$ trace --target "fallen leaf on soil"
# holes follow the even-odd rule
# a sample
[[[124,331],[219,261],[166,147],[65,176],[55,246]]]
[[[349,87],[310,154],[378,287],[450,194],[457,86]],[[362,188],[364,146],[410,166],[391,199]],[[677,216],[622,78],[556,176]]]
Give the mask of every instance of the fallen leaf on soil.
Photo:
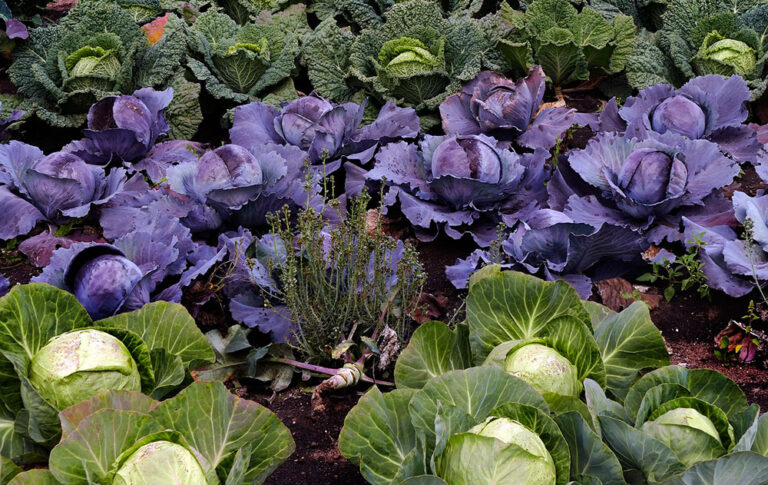
[[[656,247],[658,246],[651,245],[646,251],[642,253],[642,258],[646,261],[650,261],[654,259],[660,252],[662,248]]]
[[[309,454],[310,458],[314,460],[322,460],[328,463],[332,463],[337,462],[343,459],[341,454],[338,448],[334,448],[326,450],[312,450]]]
[[[388,326],[385,326],[380,336],[377,344],[380,351],[379,360],[377,368],[382,371],[388,368],[400,351],[400,346],[398,336],[396,332]]]
[[[727,360],[737,360],[738,362],[745,363],[754,361],[758,354],[759,350],[764,348],[768,342],[768,338],[764,332],[749,328],[737,321],[731,320],[725,329],[718,333],[714,340],[716,356],[719,352],[719,358]]]
[[[603,280],[596,283],[603,304],[615,311],[620,311],[630,305],[635,301],[631,298],[627,298],[623,295],[632,295],[636,289],[639,291],[639,297],[648,304],[651,309],[658,307],[662,300],[662,295],[655,293],[655,289],[651,288],[646,292],[641,290],[647,287],[638,287],[634,286],[628,281],[622,278],[612,278],[614,279]]]
[[[418,308],[412,313],[412,319],[419,323],[425,323],[434,320],[438,320],[445,316],[449,303],[449,299],[442,295],[435,295],[428,293],[422,293],[420,302]]]

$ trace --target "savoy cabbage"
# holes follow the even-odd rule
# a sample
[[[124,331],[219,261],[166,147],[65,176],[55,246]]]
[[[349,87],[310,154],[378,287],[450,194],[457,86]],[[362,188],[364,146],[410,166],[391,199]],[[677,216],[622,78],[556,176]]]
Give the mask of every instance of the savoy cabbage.
[[[168,83],[177,71],[186,48],[186,35],[184,25],[177,17],[170,15],[159,40],[152,44],[129,11],[113,3],[86,0],[81,2],[57,25],[31,29],[28,40],[13,55],[9,75],[18,89],[18,95],[5,97],[9,107],[21,107],[27,116],[35,115],[49,125],[57,127],[79,127],[86,121],[86,114],[91,105],[105,96],[117,94],[129,94],[139,87],[161,87]]]
[[[319,25],[307,39],[304,50],[304,56],[310,79],[318,94],[338,102],[350,100],[360,88],[379,102],[393,101],[402,106],[412,107],[421,113],[432,111],[449,95],[459,90],[462,83],[470,80],[478,74],[484,65],[486,54],[492,47],[490,36],[484,31],[480,22],[467,16],[447,16],[439,3],[425,0],[412,0],[396,4],[384,14],[384,20],[362,31],[356,37],[347,29],[341,29],[333,18],[328,18]]]
[[[274,15],[265,10],[252,22],[240,26],[225,13],[212,9],[200,15],[190,29],[190,47],[192,54],[187,57],[188,66],[199,80],[203,82],[209,93],[218,99],[239,103],[252,101],[296,73],[295,60],[300,52],[299,39],[303,31],[307,29],[307,20],[304,5],[296,5]]]
[[[632,87],[641,88],[664,82],[678,86],[697,75],[716,74],[727,76],[735,74],[742,76],[747,82],[751,90],[753,99],[759,98],[766,89],[765,61],[766,33],[768,29],[768,3],[764,0],[750,0],[746,1],[680,0],[669,4],[662,18],[662,28],[649,40],[639,41],[627,61],[627,77]]]
[[[503,66],[517,76],[525,75],[535,64],[541,65],[549,81],[556,86],[589,79],[591,73],[607,75],[616,74],[624,70],[626,59],[635,41],[635,26],[631,17],[618,13],[609,21],[596,10],[585,6],[580,12],[567,0],[534,0],[525,12],[514,10],[506,3],[502,4],[493,24],[500,38],[495,48]]]

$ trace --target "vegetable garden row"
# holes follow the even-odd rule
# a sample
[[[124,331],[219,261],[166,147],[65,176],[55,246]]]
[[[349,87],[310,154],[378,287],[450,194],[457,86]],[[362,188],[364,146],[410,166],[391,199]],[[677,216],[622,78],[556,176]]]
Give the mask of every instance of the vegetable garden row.
[[[768,0],[308,0],[0,0],[0,484],[143,484],[358,483],[415,485],[548,484],[768,485],[767,387],[768,255]],[[692,365],[688,344],[706,349]]]

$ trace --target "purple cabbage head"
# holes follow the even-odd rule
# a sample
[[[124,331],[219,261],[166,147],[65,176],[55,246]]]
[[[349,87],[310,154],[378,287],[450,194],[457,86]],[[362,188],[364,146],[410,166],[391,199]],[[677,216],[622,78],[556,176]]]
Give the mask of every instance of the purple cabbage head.
[[[118,236],[112,244],[94,243],[76,243],[68,248],[62,248],[55,250],[49,264],[33,281],[44,282],[72,292],[93,318],[98,319],[118,313],[137,309],[149,302],[158,300],[180,302],[181,291],[223,258],[224,254],[204,244],[193,243],[189,229],[151,204],[140,210],[147,211],[147,216],[143,221],[135,211],[126,210],[111,214],[108,207],[102,215],[105,236]],[[131,226],[140,220],[144,223],[138,230]]]
[[[480,246],[488,246],[495,238],[497,225],[503,221],[510,227],[547,197],[544,183],[548,174],[544,167],[548,153],[543,150],[521,155],[499,146],[495,139],[484,135],[463,136],[426,136],[418,146],[401,142],[391,144],[383,148],[376,157],[376,165],[364,176],[371,181],[385,180],[389,187],[384,200],[385,206],[391,206],[399,201],[400,210],[412,224],[419,239],[426,241],[434,239],[441,230],[456,240],[469,233]]]
[[[514,142],[519,146],[532,149],[541,148],[549,150],[556,144],[558,139],[573,123],[575,110],[562,107],[540,109],[546,87],[544,73],[541,66],[533,66],[528,76],[515,82],[493,71],[483,71],[475,79],[464,85],[460,92],[448,97],[440,106],[443,130],[450,135],[468,135],[485,134],[505,142]]]
[[[699,255],[703,263],[702,271],[707,277],[709,286],[722,291],[733,297],[741,297],[751,292],[756,286],[768,280],[768,195],[760,195],[753,197],[737,191],[732,198],[733,209],[731,215],[744,232],[749,221],[751,240],[749,245],[746,236],[739,237],[732,227],[731,220],[727,217],[713,218],[706,221],[684,219],[686,234],[686,245],[691,246],[698,240],[704,243],[700,248]]]
[[[101,319],[119,312],[137,309],[149,302],[148,293],[150,275],[127,257],[123,251],[114,245],[95,243],[78,243],[67,249],[60,249],[54,252],[50,265],[46,267],[41,275],[33,278],[33,281],[48,283],[71,292],[94,319]]]
[[[206,152],[199,160],[184,162],[166,170],[170,187],[174,192],[185,197],[184,205],[189,209],[188,214],[182,218],[182,222],[195,232],[219,229],[227,221],[250,228],[262,226],[266,223],[266,215],[287,205],[294,207],[301,206],[306,200],[307,194],[303,186],[305,179],[303,167],[304,153],[296,147],[271,144],[258,144],[253,146],[254,154],[243,146],[231,144]]]
[[[466,288],[471,274],[485,264],[499,264],[505,269],[512,269],[540,276],[549,281],[564,280],[575,288],[583,299],[591,295],[593,281],[616,277],[630,270],[634,263],[641,263],[640,253],[649,247],[644,238],[627,228],[604,224],[596,226],[575,222],[565,214],[549,209],[542,209],[531,215],[526,222],[511,233],[502,242],[501,249],[503,253],[496,255],[492,250],[477,250],[468,257],[446,268],[446,275],[456,288]]]
[[[703,140],[690,140],[674,134],[656,135],[643,141],[615,133],[600,133],[590,141],[585,149],[571,151],[566,159],[559,163],[557,172],[549,186],[551,208],[562,211],[575,221],[596,226],[604,223],[630,228],[646,235],[651,242],[658,243],[665,239],[674,241],[682,239],[680,224],[682,216],[690,217],[708,210],[707,204],[716,202],[721,198],[715,190],[730,184],[740,170],[737,163],[721,154],[716,144]]]
[[[338,105],[314,94],[283,104],[280,110],[258,102],[235,108],[234,124],[230,132],[232,143],[243,146],[252,151],[258,151],[258,145],[273,144],[297,147],[306,153],[312,165],[326,163],[325,172],[332,172],[339,168],[342,158],[357,161],[364,164],[371,160],[378,146],[401,138],[415,138],[419,132],[419,119],[414,109],[397,107],[392,103],[386,103],[373,123],[362,126],[365,104],[359,105],[350,102]]]
[[[115,162],[123,163],[130,167],[130,163],[143,158],[154,145],[158,137],[167,133],[169,126],[162,112],[171,103],[173,96],[173,89],[169,88],[163,91],[157,91],[151,88],[142,88],[131,95],[109,96],[102,99],[91,106],[87,118],[88,128],[82,131],[86,138],[68,144],[64,150],[74,153],[90,164],[105,165]]]
[[[0,205],[4,209],[0,213],[0,239],[9,239],[29,233],[39,221],[62,223],[74,218],[86,217],[92,206],[104,204],[121,190],[126,180],[125,170],[117,168],[106,175],[103,168],[87,164],[79,157],[72,153],[56,152],[46,156],[36,147],[12,140],[8,145],[0,145]]]
[[[723,152],[740,162],[754,162],[759,159],[762,145],[759,141],[754,128],[744,124],[748,116],[747,106],[750,99],[750,91],[743,78],[735,75],[728,78],[714,74],[694,78],[678,89],[666,84],[658,84],[641,90],[637,96],[629,97],[623,107],[618,108],[612,99],[598,118],[591,115],[579,115],[576,121],[580,124],[587,124],[597,131],[616,131],[625,132],[627,136],[644,139],[655,134],[673,133],[691,139],[705,139],[717,144]]]

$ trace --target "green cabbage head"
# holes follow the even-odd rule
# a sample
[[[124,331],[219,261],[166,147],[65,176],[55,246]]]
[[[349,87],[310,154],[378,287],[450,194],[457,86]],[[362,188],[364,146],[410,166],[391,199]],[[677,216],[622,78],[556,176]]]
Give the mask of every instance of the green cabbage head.
[[[655,419],[644,423],[641,429],[647,434],[662,442],[673,451],[680,461],[687,467],[701,461],[710,460],[721,456],[725,451],[718,432],[712,421],[696,409],[683,407],[679,407],[666,412]]]
[[[706,36],[700,49],[694,61],[697,70],[700,75],[711,74],[720,74],[726,76],[735,74],[745,76],[753,71],[757,63],[757,52],[746,43],[738,40],[723,37],[716,30]]]
[[[174,442],[161,440],[151,442],[140,447],[129,456],[118,469],[113,480],[112,485],[151,485],[160,483],[194,485],[207,485],[205,474],[193,453],[183,446]]]
[[[130,352],[119,339],[105,332],[92,329],[85,329],[65,333],[53,338],[33,357],[29,371],[29,378],[32,385],[43,398],[60,410],[87,399],[106,390],[120,390],[141,391],[140,375],[135,361]]]
[[[544,345],[532,343],[521,347],[507,355],[505,363],[505,370],[528,383],[540,392],[549,392],[569,396],[580,396],[582,385],[578,377],[578,370],[571,362],[557,351]]]
[[[451,439],[440,459],[440,478],[453,485],[470,485],[481,484],[476,480],[484,474],[476,474],[471,470],[475,467],[486,467],[490,466],[509,469],[509,475],[516,485],[555,485],[557,476],[557,472],[553,459],[540,437],[528,428],[517,421],[507,418],[489,417],[486,421]],[[480,440],[472,434],[496,440],[494,455],[497,459],[503,457],[500,463],[488,464],[487,440]]]

